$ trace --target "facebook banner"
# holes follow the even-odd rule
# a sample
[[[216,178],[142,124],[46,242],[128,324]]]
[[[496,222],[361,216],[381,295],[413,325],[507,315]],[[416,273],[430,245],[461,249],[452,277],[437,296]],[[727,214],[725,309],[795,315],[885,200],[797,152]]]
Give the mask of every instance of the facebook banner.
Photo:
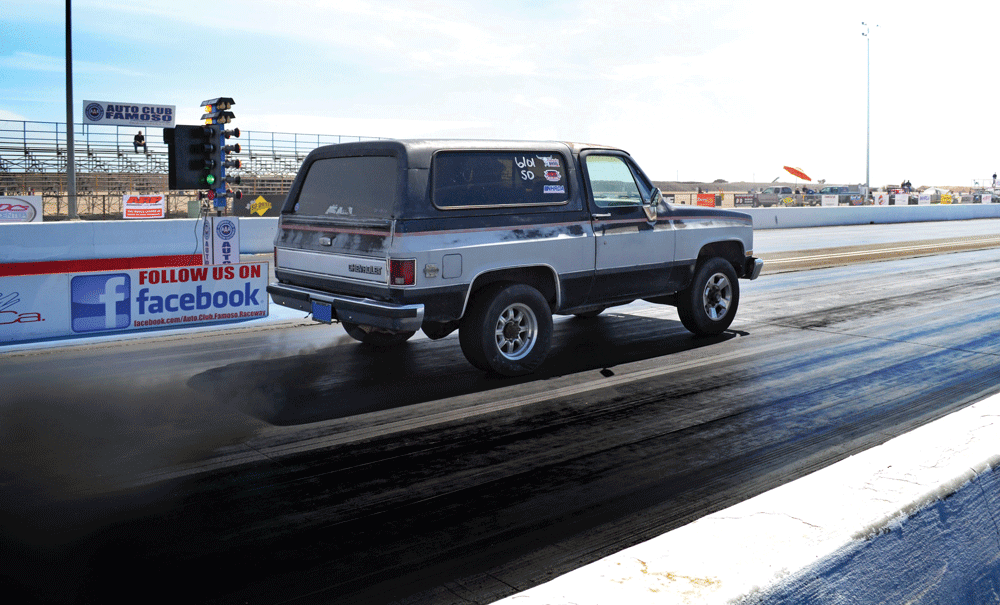
[[[220,266],[201,266],[127,270],[115,272],[5,277],[0,279],[0,343],[5,343],[74,335],[97,335],[150,328],[171,327],[264,317],[268,314],[267,263],[248,263]]]

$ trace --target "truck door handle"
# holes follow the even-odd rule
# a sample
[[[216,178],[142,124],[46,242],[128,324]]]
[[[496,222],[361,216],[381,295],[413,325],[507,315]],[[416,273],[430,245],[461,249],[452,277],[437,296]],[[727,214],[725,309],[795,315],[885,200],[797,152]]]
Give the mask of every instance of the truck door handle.
[[[604,213],[600,214],[592,214],[593,218],[610,218],[612,214],[608,213]]]

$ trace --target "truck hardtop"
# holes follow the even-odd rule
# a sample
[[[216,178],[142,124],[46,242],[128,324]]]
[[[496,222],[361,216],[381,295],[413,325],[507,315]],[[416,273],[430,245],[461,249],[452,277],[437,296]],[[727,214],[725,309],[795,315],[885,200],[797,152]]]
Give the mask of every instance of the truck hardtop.
[[[801,196],[794,193],[794,189],[790,186],[774,185],[765,188],[754,196],[753,205],[755,207],[786,206],[797,205],[797,202],[801,200]]]
[[[811,205],[820,205],[823,195],[838,195],[838,205],[859,205],[863,203],[864,194],[862,185],[824,185],[815,193],[806,195],[805,203]]]
[[[729,328],[739,305],[739,278],[756,279],[763,263],[752,254],[752,217],[738,211],[670,205],[627,152],[609,146],[542,141],[378,140],[318,147],[305,158],[281,210],[275,243],[275,281],[267,288],[275,303],[308,312],[319,322],[340,322],[351,337],[378,348],[401,344],[421,329],[430,339],[441,339],[456,329],[464,356],[479,369],[506,376],[530,373],[543,363],[551,343],[553,314],[594,317],[604,309],[641,299],[676,306],[683,325],[695,334],[717,334]]]

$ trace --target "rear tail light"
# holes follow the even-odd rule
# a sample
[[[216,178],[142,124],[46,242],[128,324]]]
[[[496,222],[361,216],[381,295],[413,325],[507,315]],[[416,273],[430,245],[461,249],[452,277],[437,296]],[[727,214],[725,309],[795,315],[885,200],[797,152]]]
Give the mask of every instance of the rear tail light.
[[[402,260],[390,259],[389,263],[390,285],[400,286],[415,285],[415,260],[411,259],[407,260]]]

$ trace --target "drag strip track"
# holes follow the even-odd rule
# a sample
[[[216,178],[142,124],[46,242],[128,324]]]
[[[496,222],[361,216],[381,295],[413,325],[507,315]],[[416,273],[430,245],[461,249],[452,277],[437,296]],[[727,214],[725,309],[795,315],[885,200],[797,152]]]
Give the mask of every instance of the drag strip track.
[[[1000,254],[995,249],[766,276],[743,285],[743,299],[733,329],[718,338],[695,339],[680,326],[673,308],[637,303],[590,320],[557,320],[553,352],[540,374],[512,381],[490,378],[466,365],[454,336],[438,341],[415,339],[396,351],[375,353],[322,325],[292,323],[279,329],[233,331],[2,356],[13,381],[14,402],[1,405],[4,453],[0,487],[14,497],[4,503],[4,580],[28,599],[101,603],[127,595],[140,600],[236,603],[482,603],[492,601],[772,488],[1000,391]],[[46,445],[44,462],[15,463]]]

